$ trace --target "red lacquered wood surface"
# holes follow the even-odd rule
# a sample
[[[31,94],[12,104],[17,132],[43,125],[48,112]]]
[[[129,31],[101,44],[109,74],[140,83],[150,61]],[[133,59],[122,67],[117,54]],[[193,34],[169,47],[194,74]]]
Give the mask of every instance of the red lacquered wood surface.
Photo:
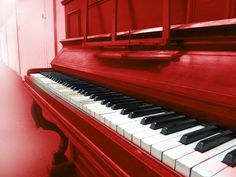
[[[224,128],[236,130],[236,74],[235,26],[235,19],[228,19],[235,17],[234,1],[213,1],[203,0],[199,1],[191,0],[173,0],[162,7],[163,1],[159,0],[152,0],[148,3],[144,0],[137,1],[115,0],[65,0],[61,3],[65,5],[66,33],[67,39],[62,41],[63,48],[52,62],[52,69],[97,83],[119,92],[183,113],[204,122],[209,122]],[[26,86],[32,96],[45,111],[50,114],[50,118],[63,130],[75,148],[71,156],[82,176],[182,176],[171,169],[107,127],[53,95],[48,94],[35,85],[29,76],[30,73],[42,71],[46,69],[34,69],[29,71],[25,79]],[[165,41],[165,47],[157,46]],[[167,31],[162,29],[170,26]],[[211,46],[212,52],[206,47]],[[113,4],[117,4],[115,10]]]
[[[236,72],[236,52],[211,52],[189,51],[184,53],[177,59],[168,62],[164,62],[145,60],[106,59],[96,58],[96,53],[102,52],[100,50],[90,49],[74,49],[64,48],[58,56],[53,60],[52,65],[57,70],[83,78],[106,86],[110,88],[145,100],[151,102],[159,104],[181,112],[207,122],[211,122],[220,126],[236,130],[235,124],[231,124],[235,121],[236,109],[236,77],[234,73]],[[113,52],[115,56],[116,51]]]

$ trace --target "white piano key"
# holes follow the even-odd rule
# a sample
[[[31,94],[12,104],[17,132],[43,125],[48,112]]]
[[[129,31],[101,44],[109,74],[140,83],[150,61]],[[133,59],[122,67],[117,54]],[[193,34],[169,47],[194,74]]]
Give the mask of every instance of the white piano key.
[[[163,154],[162,159],[163,163],[164,163],[173,168],[175,168],[176,162],[176,160],[186,155],[195,151],[194,149],[198,142],[202,140],[210,137],[213,136],[214,136],[218,134],[217,132],[216,134],[209,136],[192,143],[187,145],[181,144],[181,145],[169,150],[165,151]]]
[[[121,134],[124,134],[124,129],[129,129],[128,124],[131,123],[135,122],[139,122],[145,117],[147,116],[143,116],[134,118],[129,118],[128,115],[122,115],[119,113],[117,114],[121,115],[120,119],[117,115],[117,118],[113,119],[110,120],[110,127],[114,130],[115,130]],[[161,113],[156,113],[158,114],[152,114],[148,116],[154,115],[157,115]],[[123,128],[123,124],[126,124],[128,125],[124,125],[124,126]]]
[[[99,120],[105,124],[105,125],[109,126],[109,121],[106,122],[106,119],[110,119],[114,117],[113,115],[116,115],[120,113],[120,110],[112,110],[115,112],[105,112],[107,111],[104,112],[100,111],[102,112],[97,111],[95,115],[99,117]]]
[[[70,97],[72,101],[76,102],[75,103],[79,102],[78,103],[84,102],[89,103],[85,101],[94,101],[92,100],[87,96],[79,95],[75,95],[77,96],[72,96]]]
[[[164,155],[165,151],[171,150],[175,150],[175,153],[175,154],[179,154],[183,153],[187,151],[191,148],[193,149],[196,146],[197,142],[187,145],[189,147],[185,150],[184,148],[180,149],[178,148],[182,146],[182,145],[179,141],[182,136],[183,135],[179,135],[179,136],[174,137],[176,138],[169,139],[166,141],[160,142],[162,143],[153,144],[151,148],[151,153],[152,155],[160,160],[161,160],[165,163]],[[173,167],[174,165],[172,164],[172,168]],[[174,162],[174,159],[170,159],[173,160]],[[178,149],[176,150],[174,149]],[[168,158],[167,160],[169,160]]]
[[[193,147],[191,147],[187,145],[185,146],[186,145],[181,145],[175,148],[170,150],[163,153],[163,159],[162,157],[163,163],[164,163],[173,168],[175,168],[175,164],[176,160],[194,151],[194,148],[196,145],[196,143],[192,143],[191,145],[194,144],[195,146]]]
[[[88,112],[94,116],[94,117],[100,121],[101,121],[100,119],[100,115],[111,113],[115,112],[115,110],[113,110],[103,105],[101,105],[101,101],[96,101],[95,103],[87,104],[84,105],[85,109],[86,107],[86,112]]]
[[[105,108],[101,106],[103,105],[99,104],[102,102],[96,102],[96,101],[92,103],[85,104],[84,107],[86,111],[92,111],[95,110],[93,111],[101,109]]]
[[[76,106],[76,107],[82,109],[80,110],[84,110],[83,104],[84,105],[89,103],[93,103],[94,101],[90,99],[89,98],[88,96],[78,95],[74,96],[71,96],[70,99],[70,103],[71,103]]]
[[[72,95],[76,95],[77,93],[77,92],[69,88],[61,88],[57,90],[58,95],[60,95],[65,98],[69,100],[70,100],[70,96]]]
[[[37,79],[37,82],[41,87],[42,88],[45,90],[49,91],[53,93],[58,96],[60,96],[59,91],[58,93],[58,89],[65,89],[66,87],[62,85],[55,82],[45,83]]]
[[[56,90],[64,95],[76,94],[78,93],[70,88],[66,87],[64,88],[58,88],[60,89]]]
[[[51,83],[49,84],[48,84],[47,88],[51,89],[52,90],[57,91],[59,89],[65,89],[66,87],[64,85],[56,83]]]
[[[112,119],[110,122],[110,127],[115,130],[117,129],[117,125],[123,124],[131,122],[138,121],[141,119],[139,118],[132,119],[127,116],[129,115],[124,115],[123,117],[123,114],[120,118]]]
[[[106,114],[100,116],[100,121],[101,119],[103,123],[104,121],[105,125],[108,125],[106,126],[110,127],[110,120],[118,118],[122,118],[122,116],[126,116],[127,115],[122,115],[116,112],[112,113]]]
[[[163,152],[173,148],[182,144],[179,141],[179,140],[181,137],[181,135],[174,138],[166,140],[168,141],[163,141],[159,143],[153,144],[151,147],[151,154],[155,157],[160,160],[162,160],[162,158]]]
[[[119,112],[115,112],[110,114],[105,114],[107,115],[102,116],[106,125],[114,129],[115,130],[116,130],[116,126],[120,124],[122,124],[132,122],[134,121],[134,119],[128,118],[128,115],[124,115],[120,114],[120,110]]]
[[[139,146],[141,146],[141,140],[145,138],[150,137],[155,135],[160,134],[161,129],[154,130],[150,129],[142,132],[134,133],[132,136],[132,142]]]
[[[120,134],[124,136],[124,130],[127,129],[132,128],[134,127],[132,126],[137,127],[138,123],[139,125],[142,118],[138,118],[136,119],[131,119],[131,121],[124,121],[124,123],[119,124],[115,126],[113,126],[113,130],[114,129]]]
[[[223,169],[223,170],[219,172],[215,175],[212,177],[235,177],[236,175],[235,176],[236,172],[236,167],[227,167]]]
[[[45,89],[50,91],[59,97],[66,101],[67,101],[72,104],[78,108],[82,110],[84,110],[84,106],[82,105],[90,103],[94,103],[95,101],[89,98],[89,96],[85,96],[81,94],[67,86],[65,86],[50,79],[46,77],[43,78],[37,78],[37,81],[38,79],[40,85],[44,87]]]
[[[100,118],[104,115],[112,113],[117,113],[121,111],[122,110],[115,110],[109,109],[105,109],[103,110],[99,110],[95,112],[95,116],[98,117],[99,120],[104,123],[104,119],[102,118]]]
[[[186,176],[190,176],[191,170],[193,167],[206,160],[228,149],[235,145],[236,145],[236,139],[234,139],[232,140],[227,142],[210,150],[203,153],[201,153],[197,151],[195,151],[181,158],[176,161],[176,170],[182,174]]]
[[[37,80],[38,80],[44,83],[45,84],[56,83],[56,81],[50,79],[45,77],[45,78],[38,77]]]
[[[133,138],[133,134],[138,132],[142,132],[150,129],[150,124],[146,125],[144,125],[140,124],[140,121],[137,121],[133,123],[131,127],[130,125],[129,127],[123,129],[123,133],[124,137],[125,137],[130,140],[134,139]]]
[[[141,148],[150,153],[151,151],[151,147],[152,145],[165,140],[173,138],[177,136],[184,135],[182,134],[188,133],[202,128],[204,127],[199,125],[188,129],[187,129],[174,133],[167,135],[160,134],[145,138],[141,140]]]
[[[228,166],[224,163],[222,161],[225,155],[229,152],[235,149],[236,146],[234,146],[229,149],[201,163],[193,168],[192,169],[191,173],[191,177],[210,177],[216,174]]]
[[[132,119],[135,120],[129,123],[123,124],[121,124],[117,125],[117,130],[119,130],[120,134],[123,134],[127,139],[132,140],[133,134],[140,132],[142,132],[150,129],[150,124],[146,125],[144,125],[140,123],[143,118],[147,116],[141,116],[143,117]],[[159,113],[150,115],[149,116],[164,114],[162,113]]]
[[[35,78],[46,77],[42,75],[43,74],[37,73],[31,73],[30,76]]]
[[[83,109],[86,113],[90,115],[94,118],[95,118],[94,115],[95,108],[96,109],[97,109],[99,108],[94,106],[95,105],[99,104],[95,102],[91,102],[93,103],[90,102],[88,103],[84,103],[86,104],[82,105],[81,109]],[[92,104],[93,106],[91,106]]]

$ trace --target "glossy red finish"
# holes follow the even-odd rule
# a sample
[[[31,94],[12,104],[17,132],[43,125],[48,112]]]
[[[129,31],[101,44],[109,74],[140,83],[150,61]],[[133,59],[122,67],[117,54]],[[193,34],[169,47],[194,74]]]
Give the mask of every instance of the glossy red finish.
[[[114,90],[163,106],[172,110],[180,112],[204,122],[209,122],[224,128],[236,130],[236,91],[236,72],[235,29],[235,19],[220,20],[218,19],[233,17],[232,8],[230,8],[234,1],[212,1],[204,0],[198,1],[192,0],[186,1],[172,0],[164,3],[160,0],[140,1],[113,0],[65,0],[61,2],[65,5],[67,39],[62,41],[63,48],[54,59],[51,64],[53,69],[100,84]],[[32,96],[42,108],[50,114],[51,121],[55,122],[64,132],[72,143],[71,157],[82,176],[182,176],[144,151],[99,122],[53,95],[48,94],[35,85],[29,74],[33,72],[38,72],[45,69],[32,69],[25,78],[25,84]],[[163,36],[172,44],[164,47],[157,46],[163,42]],[[212,7],[218,7],[214,13],[206,10],[199,14],[199,9],[208,9]],[[226,6],[226,10],[222,13],[217,10],[221,6]],[[112,12],[116,4],[117,12]],[[160,7],[169,7],[171,2],[171,8],[164,9]],[[164,32],[162,26],[168,30]],[[166,20],[170,15],[170,21]],[[217,20],[209,22],[202,21]],[[161,14],[165,14],[164,18]]]

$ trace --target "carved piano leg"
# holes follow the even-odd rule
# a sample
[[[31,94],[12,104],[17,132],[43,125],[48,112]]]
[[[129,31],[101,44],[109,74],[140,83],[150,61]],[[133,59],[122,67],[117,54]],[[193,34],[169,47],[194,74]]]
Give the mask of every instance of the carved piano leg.
[[[45,130],[48,130],[56,132],[60,137],[60,144],[57,151],[54,153],[53,158],[53,163],[52,161],[53,166],[51,170],[50,171],[50,176],[53,177],[60,177],[64,175],[72,174],[74,170],[74,167],[72,163],[68,161],[68,160],[65,154],[66,151],[68,146],[68,139],[62,131],[53,123],[45,119],[43,115],[42,114],[42,110],[36,102],[34,101],[32,104],[31,111],[37,127],[41,128]]]

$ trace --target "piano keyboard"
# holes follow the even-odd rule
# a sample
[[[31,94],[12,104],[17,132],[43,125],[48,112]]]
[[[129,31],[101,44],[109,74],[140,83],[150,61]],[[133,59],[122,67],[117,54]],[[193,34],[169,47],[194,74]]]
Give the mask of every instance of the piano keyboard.
[[[208,177],[213,176],[217,177],[228,176],[236,174],[236,139],[233,132],[229,130],[223,130],[213,125],[204,124],[194,119],[182,114],[177,113],[156,105],[150,104],[132,97],[116,92],[95,84],[76,78],[71,77],[58,72],[50,71],[46,72],[34,73],[31,76],[36,84],[47,92],[51,93],[66,101],[75,107],[89,115],[101,123],[111,128],[115,131],[159,160],[181,173],[182,175],[192,177]]]

